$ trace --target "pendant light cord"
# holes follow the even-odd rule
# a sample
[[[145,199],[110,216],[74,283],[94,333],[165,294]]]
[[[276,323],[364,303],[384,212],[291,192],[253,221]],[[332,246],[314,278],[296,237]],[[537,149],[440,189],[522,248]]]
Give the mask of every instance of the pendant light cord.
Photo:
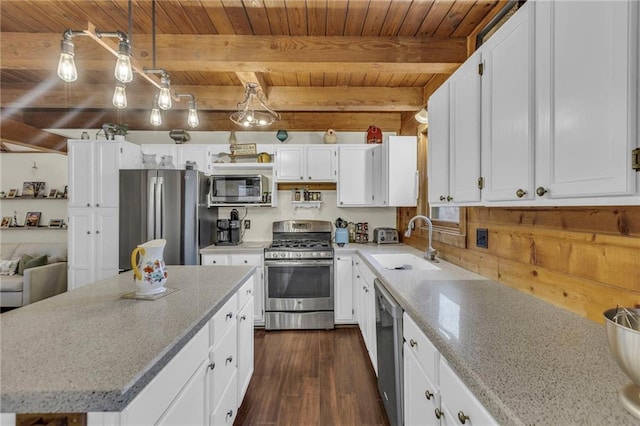
[[[155,21],[156,15],[155,10],[156,4],[156,0],[152,0],[152,48],[153,56],[152,60],[153,64],[153,69],[156,69],[156,25]]]
[[[128,0],[128,13],[129,17],[128,26],[128,31],[129,45],[132,46],[132,32],[133,34],[132,25],[132,0]]]

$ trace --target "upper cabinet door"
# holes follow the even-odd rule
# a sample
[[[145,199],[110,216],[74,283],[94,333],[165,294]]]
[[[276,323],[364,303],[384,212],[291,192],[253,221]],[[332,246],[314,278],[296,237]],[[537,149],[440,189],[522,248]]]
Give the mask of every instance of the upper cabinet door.
[[[480,59],[480,50],[478,50],[452,75],[449,81],[450,87],[450,121],[451,125],[450,142],[450,194],[454,203],[480,202],[480,189],[478,183],[480,176],[480,77],[479,69]]]
[[[447,81],[436,91],[430,97],[428,103],[428,115],[429,119],[428,136],[428,165],[427,169],[428,177],[428,199],[430,204],[440,204],[448,201],[449,193],[449,177],[450,163],[449,154],[450,150],[449,137],[450,131],[449,108],[449,82]]]
[[[352,206],[372,206],[374,202],[374,154],[376,150],[379,152],[379,145],[357,145],[345,145],[339,147],[338,165],[337,202],[339,207]]]
[[[316,146],[310,146],[306,147],[306,174],[305,179],[316,181],[331,181],[336,182],[336,166],[337,152],[335,146],[328,146],[318,145]]]
[[[414,136],[390,136],[383,142],[384,154],[382,160],[382,169],[386,171],[385,175],[387,181],[384,186],[387,188],[387,197],[386,204],[390,206],[416,206],[417,202],[419,187],[419,177],[417,167],[417,138]]]
[[[93,181],[94,177],[94,144],[84,141],[79,142],[71,141],[68,142],[68,207],[92,207],[93,203],[94,185]]]
[[[304,180],[304,150],[302,146],[288,147],[277,147],[275,151],[276,153],[276,176],[278,181],[299,181]]]
[[[482,60],[484,67],[482,78],[482,176],[484,177],[483,200],[490,201],[530,200],[534,198],[534,68],[533,59],[534,51],[533,28],[533,2],[528,2],[496,32],[483,47]]]
[[[536,171],[538,185],[547,191],[545,198],[594,197],[633,194],[636,190],[636,177],[630,166],[632,148],[636,147],[638,114],[637,106],[638,40],[638,2],[630,1],[574,1],[536,2],[536,92],[538,101]]]

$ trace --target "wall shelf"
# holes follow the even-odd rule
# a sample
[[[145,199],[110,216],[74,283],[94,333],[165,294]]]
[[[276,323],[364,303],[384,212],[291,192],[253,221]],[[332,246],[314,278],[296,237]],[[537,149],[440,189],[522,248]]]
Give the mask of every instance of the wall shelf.
[[[60,227],[50,227],[46,226],[30,227],[26,227],[22,226],[24,227],[16,227],[0,228],[0,231],[39,231],[48,230],[61,231],[65,231],[69,228],[65,227],[64,228]]]
[[[21,200],[42,201],[47,201],[45,200],[52,201],[65,201],[69,199],[67,198],[60,198],[32,197],[25,197],[20,196],[16,197],[11,197],[13,198],[6,197],[0,198],[0,201],[10,201]]]

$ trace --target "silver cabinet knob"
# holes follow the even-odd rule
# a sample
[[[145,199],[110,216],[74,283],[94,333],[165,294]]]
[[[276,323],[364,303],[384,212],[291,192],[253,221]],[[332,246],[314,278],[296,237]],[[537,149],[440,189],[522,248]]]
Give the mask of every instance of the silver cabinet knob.
[[[518,189],[516,192],[516,196],[519,198],[521,198],[528,193],[522,189]]]
[[[449,196],[447,196],[446,199],[446,201],[453,201],[453,197]]]
[[[425,391],[425,396],[427,400],[431,400],[432,396],[433,398],[433,393],[432,393],[428,390]]]
[[[466,415],[465,415],[463,411],[459,411],[458,414],[458,418],[461,424],[465,424],[467,420],[470,420],[470,417]]]
[[[246,260],[244,260],[244,263],[246,264],[249,262]]]
[[[233,313],[231,312],[230,312],[226,314],[226,319],[231,319],[233,317]]]
[[[233,410],[229,410],[226,415],[228,417],[232,417],[233,415]]]
[[[446,199],[446,197],[442,195],[439,197],[440,202],[441,201],[445,201]]]
[[[229,358],[228,356],[225,362],[225,366],[226,365],[231,362],[233,361],[233,356],[229,356]]]
[[[547,192],[548,194],[548,190],[543,187],[538,187],[536,190],[536,194],[539,196],[544,196]]]
[[[437,419],[441,419],[439,418],[444,417],[444,412],[438,408],[436,408],[435,411],[435,415]]]
[[[413,347],[417,346],[418,344],[414,339],[410,339],[410,346]]]
[[[215,362],[210,363],[207,367],[208,368],[212,370],[215,368]]]
[[[241,321],[246,320],[246,316],[244,315],[243,315],[240,317]]]

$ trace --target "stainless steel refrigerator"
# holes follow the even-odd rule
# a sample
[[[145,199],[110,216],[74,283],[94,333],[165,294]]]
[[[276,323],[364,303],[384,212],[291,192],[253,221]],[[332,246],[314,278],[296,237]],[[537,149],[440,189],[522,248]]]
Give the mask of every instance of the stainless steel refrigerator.
[[[137,245],[153,239],[162,238],[168,241],[164,250],[164,260],[167,265],[199,265],[199,249],[215,243],[217,209],[207,209],[208,178],[201,172],[193,170],[144,169],[142,170],[120,170],[119,185],[120,212],[119,217],[119,267],[122,271],[131,269],[130,254]]]

